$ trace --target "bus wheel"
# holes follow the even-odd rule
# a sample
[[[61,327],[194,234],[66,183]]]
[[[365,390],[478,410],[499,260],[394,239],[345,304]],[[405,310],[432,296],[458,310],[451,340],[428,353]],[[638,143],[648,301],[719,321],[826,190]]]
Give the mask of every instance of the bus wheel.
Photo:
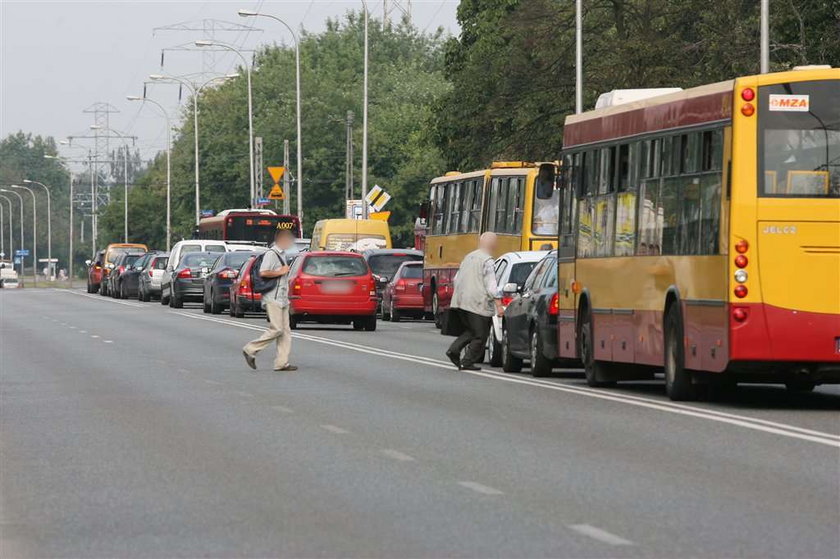
[[[609,377],[609,364],[602,361],[596,360],[594,356],[595,344],[593,324],[591,311],[587,308],[583,315],[579,335],[580,344],[579,353],[584,366],[587,385],[593,387],[602,387],[614,384]]]
[[[666,387],[666,392],[670,399],[676,401],[694,400],[697,396],[697,389],[693,382],[691,372],[685,368],[685,362],[683,337],[683,325],[678,303],[673,303],[665,316],[665,344],[664,367]]]
[[[800,393],[806,393],[811,392],[816,388],[816,383],[807,381],[798,380],[796,381],[790,381],[784,384],[788,391]]]
[[[435,290],[432,295],[432,313],[434,320],[435,328],[442,329],[442,314],[440,310],[438,295],[435,287]]]

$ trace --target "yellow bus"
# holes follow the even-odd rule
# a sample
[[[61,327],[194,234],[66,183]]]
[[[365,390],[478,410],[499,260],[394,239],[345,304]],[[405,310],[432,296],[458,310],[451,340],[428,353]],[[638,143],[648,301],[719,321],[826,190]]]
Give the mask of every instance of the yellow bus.
[[[647,375],[658,367],[664,368],[667,394],[674,400],[695,399],[700,385],[717,382],[780,382],[795,390],[811,390],[816,384],[840,381],[840,69],[809,67],[786,72],[742,77],[733,80],[601,108],[567,118],[564,133],[558,275],[559,297],[558,345],[560,356],[583,360],[588,384],[595,386]]]
[[[478,236],[485,231],[495,232],[499,237],[499,252],[543,249],[557,246],[558,200],[555,185],[558,163],[494,162],[489,169],[465,173],[450,172],[431,181],[429,198],[421,212],[427,220],[425,244],[423,291],[425,310],[439,320],[442,310],[448,306],[452,292],[452,280],[464,256],[477,248]]]
[[[365,220],[347,219],[324,219],[315,223],[310,243],[310,251],[344,251],[351,250],[360,252],[369,249],[377,249],[392,248],[389,226],[386,221],[369,219]]]

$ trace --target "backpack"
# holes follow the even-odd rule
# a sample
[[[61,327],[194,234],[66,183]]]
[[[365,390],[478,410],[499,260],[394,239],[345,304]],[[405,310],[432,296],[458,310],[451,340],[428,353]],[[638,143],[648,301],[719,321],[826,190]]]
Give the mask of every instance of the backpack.
[[[265,255],[268,251],[266,251],[256,256],[253,264],[250,269],[252,289],[255,292],[263,294],[271,291],[277,287],[278,278],[262,278],[259,272]],[[282,265],[285,265],[285,260],[282,255],[273,249],[269,249],[275,252],[280,259]]]

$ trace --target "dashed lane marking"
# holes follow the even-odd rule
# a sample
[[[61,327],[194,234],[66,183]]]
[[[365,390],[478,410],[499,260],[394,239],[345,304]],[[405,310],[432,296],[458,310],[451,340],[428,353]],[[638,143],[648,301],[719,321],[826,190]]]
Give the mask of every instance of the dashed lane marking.
[[[349,431],[334,425],[327,424],[319,426],[327,431],[331,432],[335,434],[348,434]]]
[[[471,481],[459,481],[458,484],[475,492],[487,495],[503,495],[503,492],[499,490],[492,487],[475,482]]]
[[[567,527],[579,533],[587,536],[600,542],[615,546],[624,546],[633,545],[633,542],[611,533],[598,527],[587,524],[574,524]]]
[[[279,405],[274,405],[270,407],[273,409],[279,412],[288,414],[292,414],[293,410],[292,409],[285,406]]]
[[[101,337],[98,335],[91,335],[90,337],[93,339],[97,339]]]
[[[416,460],[413,457],[409,455],[396,450],[390,449],[383,449],[379,452],[385,456],[394,459],[394,460],[407,462]]]
[[[103,340],[103,342],[109,344],[113,343],[113,341],[111,340]]]
[[[140,303],[136,303],[127,301],[104,297],[100,295],[93,295],[66,289],[60,289],[54,288],[53,290],[57,292],[66,293],[79,296],[84,297],[102,302],[118,304],[136,308],[144,308],[147,306]]]

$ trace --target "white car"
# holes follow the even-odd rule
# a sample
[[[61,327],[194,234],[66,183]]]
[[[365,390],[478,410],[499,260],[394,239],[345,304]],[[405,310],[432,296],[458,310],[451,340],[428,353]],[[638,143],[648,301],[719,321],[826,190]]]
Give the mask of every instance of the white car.
[[[171,297],[171,281],[172,271],[176,269],[183,255],[194,252],[220,252],[218,253],[231,252],[234,250],[253,250],[253,246],[249,245],[233,245],[220,240],[194,239],[178,241],[171,249],[166,267],[161,277],[161,294],[160,301],[162,305],[168,305]]]
[[[495,260],[494,267],[497,284],[501,290],[509,284],[515,284],[518,290],[522,288],[525,281],[535,266],[547,255],[550,251],[519,251],[506,253]],[[502,338],[502,318],[498,316],[493,316],[493,325],[487,341],[487,360],[491,366],[502,366],[502,352],[501,348]],[[512,297],[506,294],[502,298],[502,304],[506,307]]]

